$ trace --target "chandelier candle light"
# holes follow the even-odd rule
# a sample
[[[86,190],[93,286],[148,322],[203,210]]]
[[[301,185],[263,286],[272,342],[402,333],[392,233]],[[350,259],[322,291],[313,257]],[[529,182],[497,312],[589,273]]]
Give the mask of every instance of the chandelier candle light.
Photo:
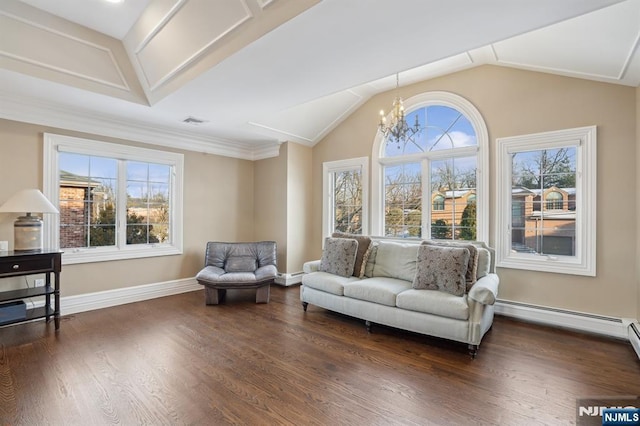
[[[400,149],[401,143],[406,142],[406,139],[412,137],[420,131],[420,126],[417,114],[416,116],[414,125],[411,128],[406,121],[402,97],[401,99],[398,93],[399,89],[399,75],[397,72],[396,77],[396,96],[393,103],[391,114],[391,122],[387,124],[384,110],[380,110],[380,116],[379,129],[386,139],[396,143]]]
[[[15,194],[0,207],[0,212],[9,213],[26,213],[26,215],[18,217],[14,224],[14,251],[33,251],[42,250],[43,246],[42,231],[42,219],[37,216],[32,216],[32,213],[59,213],[56,207],[37,189],[26,189]]]

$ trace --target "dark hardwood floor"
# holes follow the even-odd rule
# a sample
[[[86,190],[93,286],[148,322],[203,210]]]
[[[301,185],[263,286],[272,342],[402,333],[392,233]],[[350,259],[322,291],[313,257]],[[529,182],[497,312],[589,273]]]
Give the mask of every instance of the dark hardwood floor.
[[[205,306],[203,291],[194,292],[63,317],[60,331],[55,333],[53,323],[38,322],[0,328],[0,425],[154,425],[279,424],[308,425],[439,424],[560,425],[576,423],[576,399],[594,396],[640,395],[640,362],[628,342],[534,325],[499,317],[481,345],[477,359],[471,360],[464,345],[378,326],[368,335],[362,321],[329,312],[311,305],[305,314],[300,304],[298,287],[272,287],[270,304],[254,304],[255,291],[229,291],[225,305]]]

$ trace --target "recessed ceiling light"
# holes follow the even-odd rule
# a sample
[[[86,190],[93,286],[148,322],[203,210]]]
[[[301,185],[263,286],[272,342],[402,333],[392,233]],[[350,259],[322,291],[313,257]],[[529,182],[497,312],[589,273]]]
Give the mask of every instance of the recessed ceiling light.
[[[113,3],[122,3],[125,1],[123,0],[105,0],[106,2]]]

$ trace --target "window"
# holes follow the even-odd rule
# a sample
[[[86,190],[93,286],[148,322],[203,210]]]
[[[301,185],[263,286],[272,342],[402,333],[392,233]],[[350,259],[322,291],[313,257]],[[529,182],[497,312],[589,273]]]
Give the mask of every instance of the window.
[[[45,134],[44,190],[47,196],[58,207],[60,214],[45,220],[45,245],[52,247],[59,247],[64,251],[63,260],[66,264],[178,254],[182,252],[182,178],[183,156],[178,154],[50,134]]]
[[[429,92],[407,99],[404,104],[407,109],[406,120],[410,123],[419,122],[421,127],[419,132],[403,141],[384,140],[380,132],[376,137],[373,148],[372,230],[374,234],[402,238],[486,240],[488,236],[487,201],[488,174],[482,172],[488,168],[487,129],[477,109],[463,98],[447,92]]]
[[[437,194],[439,195],[434,195],[433,200],[433,210],[437,211],[441,211],[445,209],[445,197],[441,195]]]
[[[545,209],[548,210],[562,210],[563,206],[563,195],[559,192],[554,190],[547,193],[545,197],[546,204]],[[571,155],[575,155],[573,153],[569,154],[567,149],[567,159]],[[572,180],[575,180],[575,176],[573,173],[571,176]],[[547,153],[544,150],[543,153]]]
[[[323,173],[324,177],[323,188],[323,235],[328,236],[337,231],[355,234],[367,234],[368,228],[368,222],[367,207],[368,203],[366,190],[368,179],[368,157],[350,159],[323,163]]]
[[[595,276],[596,260],[595,242],[596,182],[596,128],[595,126],[537,134],[497,139],[498,156],[497,233],[497,266],[581,275]]]

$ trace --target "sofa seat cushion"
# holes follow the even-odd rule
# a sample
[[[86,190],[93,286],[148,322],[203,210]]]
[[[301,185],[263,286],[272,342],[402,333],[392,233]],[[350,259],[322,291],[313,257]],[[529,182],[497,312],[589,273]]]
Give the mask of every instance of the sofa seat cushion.
[[[311,288],[340,296],[344,295],[344,285],[360,280],[354,276],[344,277],[325,272],[314,272],[309,274],[305,274],[302,279],[302,284]]]
[[[453,295],[449,293],[437,290],[409,289],[398,294],[396,301],[397,307],[403,309],[431,314],[449,318],[464,320],[468,320],[469,316],[469,308],[466,294],[462,297]]]
[[[375,278],[370,278],[356,281],[344,287],[344,296],[351,298],[362,300],[394,307],[396,304],[396,299],[398,294],[406,290],[411,288],[411,283],[406,281],[392,278],[379,277]]]
[[[197,281],[202,284],[221,284],[234,283],[240,286],[247,284],[249,285],[258,283],[260,281],[256,278],[256,274],[252,272],[238,272],[226,273],[223,269],[213,266],[205,266],[196,276]]]

